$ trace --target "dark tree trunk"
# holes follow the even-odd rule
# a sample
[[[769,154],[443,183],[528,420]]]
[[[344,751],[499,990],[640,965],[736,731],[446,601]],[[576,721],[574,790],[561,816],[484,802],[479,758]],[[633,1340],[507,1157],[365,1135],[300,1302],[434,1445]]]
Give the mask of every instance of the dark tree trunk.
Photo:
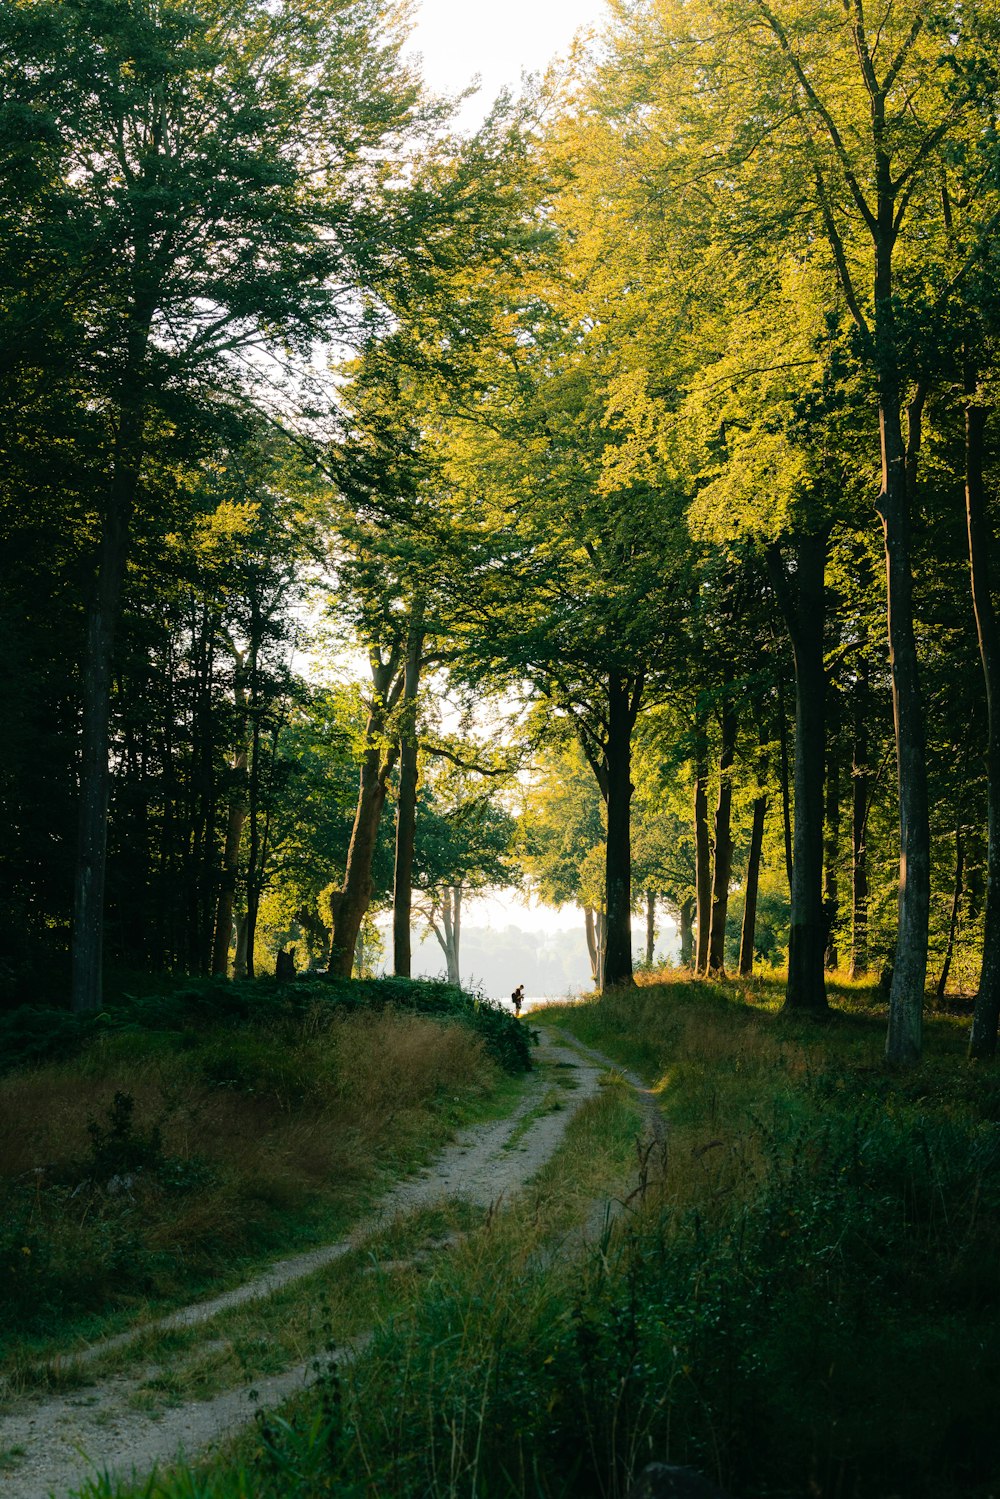
[[[245,779],[248,765],[247,714],[246,694],[242,676],[244,662],[241,653],[235,652],[234,696],[237,713],[237,744],[233,767],[234,785],[230,796],[215,926],[211,970],[213,976],[228,976],[230,946],[233,933],[233,916],[242,834],[247,812],[247,803]]]
[[[793,854],[792,821],[788,740],[788,729],[784,696],[779,686],[778,701],[779,772],[781,795],[784,852],[787,881],[790,899],[793,880]]]
[[[657,897],[653,891],[646,891],[646,966],[652,969],[655,953],[655,943],[656,929],[655,922]]]
[[[794,763],[794,841],[792,871],[790,939],[785,1009],[820,1014],[827,1012],[824,970],[826,933],[823,908],[823,860],[825,740],[824,589],[827,531],[797,537],[794,591],[778,547],[768,549],[769,572],[792,639],[795,666],[796,724]]]
[[[850,974],[852,979],[867,976],[869,963],[868,942],[868,915],[869,889],[866,833],[872,775],[870,763],[869,714],[872,708],[866,668],[861,669],[855,691],[854,732],[852,778],[852,947]]]
[[[697,739],[694,792],[695,871],[697,939],[695,955],[694,970],[696,976],[704,976],[708,970],[709,945],[711,910],[711,885],[712,877],[707,788],[708,772],[707,728],[704,719],[699,719],[696,728]]]
[[[752,976],[755,945],[755,931],[761,856],[767,806],[767,798],[759,795],[753,803],[753,818],[745,884],[745,895],[739,959],[739,974],[744,977]]]
[[[841,786],[841,758],[839,736],[839,717],[835,705],[830,715],[831,721],[827,750],[825,834],[824,839],[824,910],[826,931],[825,968],[834,973],[839,967],[838,932],[839,910],[839,873],[841,814],[840,808]]]
[[[633,980],[631,925],[631,737],[636,718],[641,687],[632,683],[621,673],[612,672],[609,677],[608,700],[609,708],[606,756],[607,797],[606,888],[606,916],[603,989],[631,984]]]
[[[411,977],[411,917],[413,870],[415,847],[418,773],[418,745],[416,712],[422,654],[423,636],[416,611],[408,634],[399,743],[400,770],[397,815],[393,902],[393,936],[394,972],[397,976]]]
[[[236,918],[236,946],[234,960],[234,979],[245,979],[248,975],[247,952],[247,933],[248,929],[247,912],[239,912]]]
[[[128,556],[130,525],[140,468],[143,442],[143,417],[141,403],[133,403],[122,409],[105,514],[102,519],[95,586],[88,612],[82,679],[82,731],[77,849],[74,888],[71,968],[72,1008],[79,1013],[98,1010],[102,1003],[104,913],[110,778],[110,710],[113,660]]]
[[[969,368],[966,373],[966,509],[972,595],[986,692],[988,722],[986,760],[988,806],[987,872],[982,962],[970,1042],[970,1055],[977,1059],[995,1056],[1000,1015],[1000,642],[991,590],[992,535],[988,516],[983,475],[983,457],[987,410],[976,400],[977,373]]]
[[[952,964],[964,885],[964,843],[960,824],[955,831],[955,872],[949,930],[944,960],[936,991],[939,1000],[944,998]]]
[[[246,877],[246,914],[244,936],[244,960],[246,978],[255,978],[255,938],[261,888],[262,850],[260,807],[261,713],[259,672],[260,624],[257,606],[254,599],[251,604],[250,644],[249,648],[250,748],[248,787],[248,808],[249,832]]]
[[[395,759],[394,751],[385,759],[378,744],[367,749],[362,760],[359,794],[349,848],[345,878],[341,891],[331,901],[332,931],[329,973],[346,978],[351,975],[358,937],[363,919],[369,907],[373,891],[371,872],[386,794],[388,777]],[[369,722],[369,739],[373,731]]]
[[[376,652],[371,657],[374,691],[366,732],[366,748],[362,761],[358,799],[342,889],[331,898],[332,938],[328,970],[333,976],[350,977],[362,921],[369,907],[373,891],[372,868],[381,817],[387,792],[387,783],[398,754],[398,740],[384,753],[382,743],[388,718],[404,686],[398,653],[394,651],[385,663]]]
[[[714,829],[714,870],[708,964],[709,974],[720,976],[725,973],[725,946],[733,852],[731,823],[732,811],[732,767],[735,756],[737,732],[737,718],[727,682],[721,712],[721,740],[719,770],[719,787]]]

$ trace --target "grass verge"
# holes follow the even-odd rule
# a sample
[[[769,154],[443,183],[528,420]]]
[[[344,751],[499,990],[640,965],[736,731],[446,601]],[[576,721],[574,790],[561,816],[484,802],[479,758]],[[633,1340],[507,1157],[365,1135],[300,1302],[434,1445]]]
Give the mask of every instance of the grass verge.
[[[574,1234],[592,1178],[571,1208],[564,1196],[602,1162],[624,1174],[636,1128],[621,1088],[610,1087],[574,1121],[567,1149],[532,1195],[448,1254],[416,1296],[409,1315],[384,1318],[368,1351],[280,1417],[262,1418],[255,1433],[224,1461],[127,1491],[171,1499],[383,1496],[387,1499],[623,1496],[635,1472],[651,1459],[690,1463],[742,1499],[987,1499],[998,1492],[1000,1436],[994,1408],[1000,1381],[1000,1073],[966,1064],[961,1031],[947,1016],[929,1021],[927,1061],[904,1075],[881,1064],[881,1022],[860,990],[830,1024],[820,1026],[779,1016],[768,988],[676,982],[656,984],[545,1016],[647,1076],[670,1119],[668,1169],[587,1255],[573,1254]]]
[[[25,1068],[0,1079],[0,1369],[15,1386],[26,1370],[77,1337],[93,1339],[142,1316],[243,1279],[262,1257],[336,1237],[386,1183],[425,1158],[460,1123],[509,1106],[513,1083],[490,1056],[489,1036],[447,1013],[413,1006],[332,1003],[324,992],[301,1004],[305,984],[292,1005],[277,990],[241,1016],[220,1018],[179,1005],[91,1034],[76,1057]]]

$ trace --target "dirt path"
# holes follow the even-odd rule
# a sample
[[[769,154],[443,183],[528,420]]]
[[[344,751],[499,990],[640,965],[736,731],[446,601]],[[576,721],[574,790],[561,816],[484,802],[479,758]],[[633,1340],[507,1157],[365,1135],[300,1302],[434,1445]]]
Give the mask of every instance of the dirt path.
[[[62,1396],[23,1397],[0,1416],[0,1492],[4,1499],[59,1499],[97,1472],[123,1476],[150,1471],[219,1441],[248,1422],[257,1408],[279,1404],[315,1377],[315,1359],[305,1364],[206,1399],[137,1410],[138,1393],[163,1372],[160,1368],[133,1367]],[[230,1292],[190,1306],[59,1361],[62,1366],[85,1365],[155,1330],[175,1330],[209,1325],[216,1316],[322,1272],[396,1218],[451,1198],[487,1207],[500,1203],[524,1186],[554,1154],[575,1111],[598,1091],[600,1076],[615,1064],[600,1054],[542,1031],[539,1060],[551,1065],[534,1074],[515,1110],[504,1119],[465,1129],[425,1170],[391,1189],[372,1213],[341,1241],[273,1264],[266,1273]],[[563,1093],[559,1110],[546,1109],[545,1101],[552,1088],[553,1066],[576,1085]],[[336,1350],[335,1358],[350,1357],[357,1344]]]

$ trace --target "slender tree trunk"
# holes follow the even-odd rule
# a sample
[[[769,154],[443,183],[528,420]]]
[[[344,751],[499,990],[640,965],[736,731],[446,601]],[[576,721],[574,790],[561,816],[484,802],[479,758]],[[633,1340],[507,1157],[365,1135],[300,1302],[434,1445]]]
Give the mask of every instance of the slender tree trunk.
[[[631,927],[631,736],[636,714],[638,693],[633,691],[628,680],[621,673],[611,672],[609,679],[609,709],[606,754],[607,790],[606,894],[606,942],[604,960],[603,989],[633,983]]]
[[[855,699],[852,786],[852,948],[850,975],[853,979],[867,976],[869,963],[868,944],[868,916],[869,888],[866,834],[870,792],[872,781],[868,716],[872,707],[867,671],[863,669],[858,680]]]
[[[680,958],[681,965],[691,969],[694,961],[694,927],[695,901],[690,897],[681,903],[679,910],[679,924]]]
[[[588,954],[593,982],[596,988],[599,981],[599,958],[595,914],[594,910],[588,906],[584,906],[584,912],[585,928]]]
[[[388,716],[395,706],[403,687],[403,679],[398,654],[394,652],[386,662],[377,652],[371,655],[374,690],[366,732],[366,747],[362,761],[358,800],[342,889],[331,898],[331,954],[327,971],[333,976],[350,977],[358,934],[373,893],[372,868],[388,781],[398,754],[398,741],[394,741],[387,751],[383,751],[382,742]]]
[[[261,699],[259,675],[259,654],[261,638],[261,624],[255,594],[251,601],[250,640],[249,646],[250,752],[248,787],[248,809],[249,831],[246,876],[246,914],[244,938],[245,974],[250,979],[255,978],[255,938],[261,888],[262,859],[261,854],[260,786],[261,778]]]
[[[237,744],[233,767],[235,782],[230,796],[214,934],[211,973],[216,976],[228,976],[229,952],[233,931],[233,916],[242,834],[247,812],[247,802],[245,781],[248,764],[247,711],[245,686],[242,680],[243,656],[235,652],[234,696],[237,713]]]
[[[791,633],[795,663],[796,723],[794,763],[794,837],[786,1010],[819,1014],[827,1012],[824,972],[825,932],[823,900],[824,759],[825,743],[824,588],[827,532],[797,537],[794,593],[778,548],[773,546],[768,553],[769,573]]]
[[[831,722],[827,748],[826,803],[824,845],[824,910],[826,934],[825,968],[834,973],[839,967],[839,956],[837,931],[839,915],[839,892],[841,759],[840,752],[838,716],[835,705],[830,715]]]
[[[110,710],[113,662],[128,555],[130,526],[141,462],[144,420],[141,401],[133,397],[121,412],[106,509],[102,519],[95,586],[88,613],[82,680],[82,733],[77,847],[74,889],[71,966],[72,1008],[79,1013],[98,1010],[102,1003],[104,914],[110,777]]]
[[[234,962],[234,979],[244,979],[248,976],[247,949],[248,920],[246,911],[242,911],[236,915],[236,946]]]
[[[755,945],[755,935],[760,866],[767,805],[767,796],[758,796],[753,802],[753,819],[745,885],[745,895],[739,959],[739,972],[742,977],[752,976]]]
[[[897,759],[900,825],[899,920],[890,995],[886,1056],[891,1063],[908,1064],[919,1060],[922,1044],[922,1022],[927,963],[930,887],[930,844],[924,718],[914,626],[910,509],[920,441],[923,393],[919,388],[909,408],[908,446],[904,446],[901,419],[901,386],[893,300],[892,260],[895,202],[889,153],[881,144],[885,135],[884,100],[873,105],[877,152],[878,227],[875,236],[875,360],[878,389],[882,462],[882,486],[877,506],[883,525],[887,587],[887,621]]]
[[[656,928],[655,924],[657,895],[651,891],[646,891],[646,966],[651,969],[654,961]]]
[[[452,914],[450,951],[448,957],[448,982],[457,986],[461,985],[460,948],[462,917],[463,885],[451,886]]]
[[[992,534],[987,509],[983,472],[984,443],[987,411],[976,399],[977,373],[972,367],[966,369],[966,509],[972,595],[985,685],[988,720],[986,760],[988,809],[987,822],[987,876],[982,961],[970,1043],[970,1055],[979,1059],[995,1056],[1000,1015],[1000,640],[991,589]]]
[[[382,813],[386,797],[388,777],[395,760],[394,751],[386,759],[379,744],[375,744],[366,751],[362,761],[360,786],[343,887],[331,901],[332,932],[329,971],[331,975],[349,978],[362,921],[369,907],[373,891],[372,868]]]
[[[418,772],[418,747],[416,712],[423,642],[419,613],[415,607],[407,642],[400,734],[400,770],[397,813],[393,903],[393,935],[394,971],[397,976],[409,977],[411,973],[411,917],[413,870],[415,845]]]
[[[607,941],[607,920],[605,911],[599,909],[596,914],[597,947],[598,989],[603,991],[604,985],[605,964]]]
[[[721,712],[721,743],[719,769],[719,787],[714,829],[714,874],[708,962],[709,974],[721,976],[725,974],[725,945],[733,851],[731,823],[732,811],[732,767],[735,755],[737,732],[737,717],[729,692],[728,680]]]
[[[942,969],[937,986],[937,998],[940,1000],[944,998],[952,964],[962,897],[964,889],[964,842],[960,823],[956,828],[955,837],[955,870],[952,905],[946,950]]]
[[[787,883],[790,899],[793,881],[793,847],[789,757],[788,746],[788,729],[785,706],[784,695],[779,686],[778,702],[779,772],[781,796],[784,851]]]
[[[447,982],[460,987],[460,945],[462,910],[463,885],[446,886],[439,896],[441,921],[440,925],[433,919],[433,912],[437,907],[437,897],[432,908],[431,927],[445,956]]]
[[[697,739],[694,792],[695,871],[697,939],[694,967],[695,976],[704,976],[708,970],[709,943],[711,911],[711,858],[707,795],[708,769],[707,726],[701,717],[696,726]]]

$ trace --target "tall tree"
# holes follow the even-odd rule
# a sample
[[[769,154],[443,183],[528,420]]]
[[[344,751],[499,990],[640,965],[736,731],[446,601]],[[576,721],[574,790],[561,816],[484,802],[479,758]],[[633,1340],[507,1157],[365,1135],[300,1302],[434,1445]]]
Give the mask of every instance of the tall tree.
[[[46,0],[48,25],[25,15],[7,58],[3,89],[7,104],[45,110],[48,138],[57,142],[64,201],[64,238],[74,246],[73,311],[84,331],[79,396],[100,413],[104,427],[93,573],[83,665],[79,833],[74,907],[73,998],[78,1010],[100,1004],[113,663],[134,528],[151,503],[144,469],[151,436],[168,409],[175,422],[184,403],[243,399],[244,369],[263,371],[259,352],[310,354],[316,339],[347,335],[359,319],[359,292],[372,284],[386,236],[379,229],[379,197],[390,170],[386,155],[413,117],[416,88],[397,62],[402,36],[376,6],[331,0],[302,15],[254,1],[220,8],[213,4],[91,7]]]

